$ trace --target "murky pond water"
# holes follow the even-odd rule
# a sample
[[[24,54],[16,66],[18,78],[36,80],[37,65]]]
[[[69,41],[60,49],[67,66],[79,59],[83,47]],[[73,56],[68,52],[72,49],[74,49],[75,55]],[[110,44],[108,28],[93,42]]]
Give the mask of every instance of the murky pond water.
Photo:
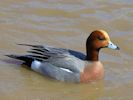
[[[1,0],[0,5],[0,69],[0,99],[3,100],[133,100],[133,61],[133,2],[132,0],[109,0],[111,1],[101,0],[103,1],[96,0],[92,2],[89,0],[26,0]],[[114,51],[109,49],[105,49],[100,52],[100,59],[103,63],[105,68],[105,79],[88,84],[79,84],[65,83],[57,81],[50,79],[30,70],[27,70],[26,68],[19,65],[3,62],[3,59],[8,59],[2,55],[12,53],[21,54],[25,53],[28,48],[16,45],[18,43],[42,44],[47,45],[58,47],[68,48],[80,51],[85,53],[85,43],[86,39],[91,32],[97,29],[102,29],[106,30],[109,34],[113,42],[117,44],[122,49],[119,51]]]

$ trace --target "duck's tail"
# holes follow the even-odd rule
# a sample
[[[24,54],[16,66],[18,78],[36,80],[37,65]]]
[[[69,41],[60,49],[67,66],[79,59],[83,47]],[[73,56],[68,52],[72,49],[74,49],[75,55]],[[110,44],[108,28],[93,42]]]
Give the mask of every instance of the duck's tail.
[[[10,58],[12,58],[23,61],[25,63],[22,63],[28,66],[31,67],[32,62],[35,60],[34,57],[27,55],[20,56],[18,55],[4,55]]]

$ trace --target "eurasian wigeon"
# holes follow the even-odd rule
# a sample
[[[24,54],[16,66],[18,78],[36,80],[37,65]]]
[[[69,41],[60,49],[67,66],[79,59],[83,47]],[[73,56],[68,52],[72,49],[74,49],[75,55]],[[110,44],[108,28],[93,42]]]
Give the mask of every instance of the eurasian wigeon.
[[[30,46],[31,48],[31,50],[27,52],[31,54],[23,55],[6,55],[6,56],[17,59],[23,61],[23,65],[24,64],[28,66],[33,70],[42,74],[48,76],[57,80],[68,82],[71,82],[84,83],[92,81],[103,78],[104,74],[104,69],[102,64],[99,60],[99,52],[101,48],[109,48],[117,50],[119,50],[119,47],[112,43],[107,33],[103,30],[95,30],[97,31],[93,31],[87,39],[86,44],[86,52],[87,54],[85,55],[82,53],[72,50],[60,48],[56,48],[47,46],[38,45],[20,44],[18,45]]]

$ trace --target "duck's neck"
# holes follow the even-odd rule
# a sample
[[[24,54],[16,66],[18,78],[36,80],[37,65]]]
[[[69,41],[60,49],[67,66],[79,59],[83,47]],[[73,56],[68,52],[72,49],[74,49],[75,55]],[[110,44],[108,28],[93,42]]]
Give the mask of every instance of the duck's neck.
[[[99,50],[91,49],[91,46],[89,49],[88,47],[86,51],[87,53],[86,60],[91,61],[98,61],[99,59]]]

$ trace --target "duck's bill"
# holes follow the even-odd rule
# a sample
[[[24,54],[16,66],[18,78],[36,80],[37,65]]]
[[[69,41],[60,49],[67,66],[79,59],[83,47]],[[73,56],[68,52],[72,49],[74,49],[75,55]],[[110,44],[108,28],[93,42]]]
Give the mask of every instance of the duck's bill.
[[[110,41],[107,47],[115,50],[119,50],[121,49]]]

